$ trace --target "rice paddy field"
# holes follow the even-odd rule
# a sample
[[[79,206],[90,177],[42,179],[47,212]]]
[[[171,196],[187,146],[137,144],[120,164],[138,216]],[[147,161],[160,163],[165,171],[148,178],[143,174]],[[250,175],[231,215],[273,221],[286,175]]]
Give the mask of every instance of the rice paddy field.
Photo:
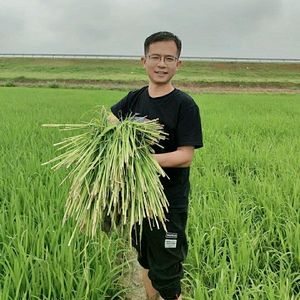
[[[255,299],[264,300],[300,300],[300,121],[300,94],[192,94],[201,111],[204,137],[204,148],[196,150],[191,170],[191,188],[188,227],[189,253],[184,265],[185,275],[183,282],[184,299],[207,300]],[[133,286],[124,286],[122,279],[128,272],[128,243],[116,231],[108,235],[100,233],[92,240],[77,232],[70,246],[68,244],[76,222],[71,218],[62,226],[65,204],[68,194],[68,183],[58,186],[66,174],[62,169],[54,173],[50,166],[40,166],[58,154],[53,144],[60,141],[68,134],[57,129],[40,127],[45,123],[77,123],[85,112],[97,105],[109,107],[125,95],[124,91],[0,87],[0,296],[0,300],[23,299],[89,299],[125,299],[125,295]]]

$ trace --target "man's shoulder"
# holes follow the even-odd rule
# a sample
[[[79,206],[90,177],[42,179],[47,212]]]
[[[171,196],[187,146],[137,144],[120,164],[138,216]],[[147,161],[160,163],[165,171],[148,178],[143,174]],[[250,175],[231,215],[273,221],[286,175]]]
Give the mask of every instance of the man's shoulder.
[[[147,90],[148,86],[145,86],[139,89],[133,90],[129,92],[128,96],[133,99],[137,97],[143,93],[143,92]]]
[[[195,104],[195,102],[193,98],[188,94],[187,93],[182,91],[178,89],[175,89],[176,97],[178,100],[184,104],[191,104],[191,105]]]

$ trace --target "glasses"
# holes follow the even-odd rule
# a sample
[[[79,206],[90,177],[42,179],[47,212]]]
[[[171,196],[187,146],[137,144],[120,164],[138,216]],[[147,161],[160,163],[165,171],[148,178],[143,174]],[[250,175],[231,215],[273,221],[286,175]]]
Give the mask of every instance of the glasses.
[[[178,59],[177,57],[173,56],[162,56],[154,54],[152,55],[148,55],[145,57],[149,58],[150,62],[154,64],[158,64],[162,59],[166,65],[173,65]]]

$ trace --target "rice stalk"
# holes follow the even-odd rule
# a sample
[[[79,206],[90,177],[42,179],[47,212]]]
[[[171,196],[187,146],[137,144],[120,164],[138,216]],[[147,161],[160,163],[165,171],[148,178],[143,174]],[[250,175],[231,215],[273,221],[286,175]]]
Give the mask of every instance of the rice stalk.
[[[43,127],[57,127],[63,130],[80,130],[80,134],[66,138],[62,141],[54,144],[63,153],[42,165],[56,163],[52,168],[55,171],[62,168],[71,169],[60,185],[69,180],[71,183],[68,197],[66,201],[63,226],[69,217],[75,218],[76,224],[69,243],[70,244],[78,228],[92,238],[109,218],[112,230],[119,226],[123,233],[124,227],[129,226],[129,233],[135,224],[142,226],[144,217],[148,219],[150,226],[156,225],[159,229],[160,223],[165,230],[165,211],[168,211],[168,202],[165,196],[159,177],[167,175],[152,156],[153,150],[152,145],[159,145],[159,140],[163,140],[166,136],[158,119],[142,122],[129,117],[121,122],[110,123],[108,120],[109,112],[104,107],[94,111],[95,116],[91,121],[80,124],[44,124]]]

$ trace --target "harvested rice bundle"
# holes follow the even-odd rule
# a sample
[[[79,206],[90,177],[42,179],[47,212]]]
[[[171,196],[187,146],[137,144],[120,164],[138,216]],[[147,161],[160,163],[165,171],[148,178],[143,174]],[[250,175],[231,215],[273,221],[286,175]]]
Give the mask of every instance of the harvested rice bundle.
[[[122,227],[129,226],[130,231],[137,222],[141,227],[143,219],[147,218],[151,226],[159,226],[159,220],[165,229],[165,219],[164,209],[168,211],[168,203],[158,176],[167,176],[152,155],[153,151],[152,146],[157,145],[160,139],[165,139],[166,135],[161,129],[157,119],[143,122],[138,118],[129,118],[119,122],[111,123],[108,118],[110,114],[104,107],[94,111],[95,117],[89,122],[78,124],[44,124],[43,127],[58,127],[64,130],[81,130],[81,134],[69,137],[53,146],[60,146],[59,150],[65,150],[62,154],[44,164],[57,163],[51,168],[55,170],[72,167],[72,169],[60,185],[68,179],[71,181],[71,185],[68,198],[66,202],[66,209],[63,221],[63,225],[69,217],[75,217],[76,225],[69,243],[70,244],[78,228],[89,236],[94,237],[97,230],[108,217],[114,229],[117,223]]]

